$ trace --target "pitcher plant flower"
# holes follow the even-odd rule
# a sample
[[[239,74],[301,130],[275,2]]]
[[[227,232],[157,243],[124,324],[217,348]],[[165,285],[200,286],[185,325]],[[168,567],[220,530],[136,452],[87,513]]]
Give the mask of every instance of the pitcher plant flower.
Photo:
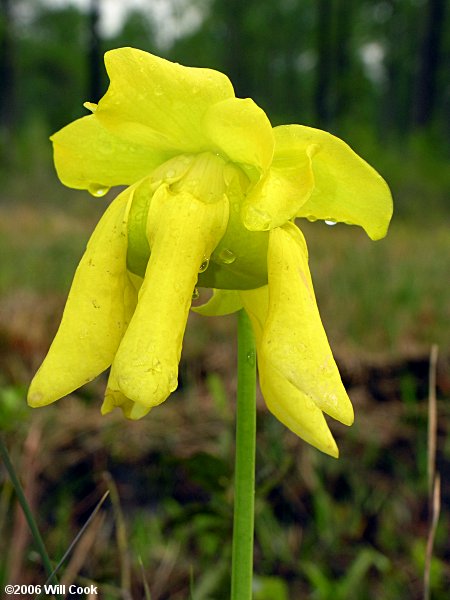
[[[385,236],[392,213],[392,199],[385,181],[343,141],[324,131],[300,125],[272,126],[263,110],[250,99],[236,98],[230,80],[219,71],[182,66],[130,47],[106,52],[105,63],[111,84],[98,105],[85,103],[91,114],[75,121],[52,136],[58,178],[69,187],[88,190],[95,196],[102,196],[114,185],[128,186],[113,200],[97,225],[76,272],[58,332],[43,363],[29,387],[28,402],[33,407],[44,406],[68,394],[111,367],[102,409],[105,414],[118,407],[131,419],[141,418],[175,391],[182,343],[193,294],[198,287],[213,288],[211,300],[194,310],[203,315],[224,315],[244,308],[250,317],[256,338],[260,386],[267,405],[274,415],[298,436],[332,456],[339,454],[323,413],[350,426],[354,411],[343,385],[320,318],[311,281],[305,239],[294,221],[298,218],[330,220],[362,226],[372,240]]]

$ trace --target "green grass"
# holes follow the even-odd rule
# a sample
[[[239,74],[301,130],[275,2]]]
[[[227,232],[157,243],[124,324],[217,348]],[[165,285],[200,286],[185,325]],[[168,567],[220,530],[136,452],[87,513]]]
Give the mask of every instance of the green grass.
[[[21,420],[16,422],[16,430],[6,436],[20,476],[29,473],[30,457],[25,447],[40,429],[39,461],[33,463],[34,508],[51,558],[56,564],[89,516],[106,487],[105,469],[117,485],[118,497],[107,501],[101,510],[102,520],[89,549],[89,561],[83,558],[78,574],[80,581],[93,579],[110,599],[119,598],[125,561],[129,561],[132,598],[143,598],[143,571],[154,599],[185,600],[192,585],[194,600],[224,600],[228,598],[232,509],[232,449],[222,444],[221,435],[232,436],[233,420],[223,420],[221,410],[199,381],[184,392],[179,392],[142,422],[126,423],[118,413],[103,419],[99,414],[99,401],[88,401],[95,389],[99,396],[101,384],[40,412],[28,409],[25,419],[20,405]],[[425,466],[420,458],[426,450],[426,407],[423,400],[406,409],[393,399],[380,405],[361,405],[356,397],[357,423],[350,429],[333,426],[342,453],[339,462],[322,455],[293,436],[261,406],[258,413],[255,573],[261,580],[257,599],[274,600],[289,598],[390,600],[420,598],[427,523],[426,512],[427,494]],[[448,550],[449,513],[443,508],[437,533],[432,576],[432,598],[445,600],[450,573],[444,559]],[[5,516],[14,512],[13,494],[3,489],[0,506],[0,556],[7,558],[6,546],[14,539],[16,523]],[[42,582],[42,567],[25,553],[21,573],[28,581]],[[450,412],[440,405],[440,426],[448,431]],[[118,514],[124,519],[125,543],[118,541]],[[440,461],[449,461],[450,455],[439,442]],[[8,579],[3,563],[3,584]],[[232,404],[228,385],[228,404]],[[386,438],[386,423],[391,431]]]
[[[377,242],[370,241],[362,231],[342,225],[331,227],[321,224],[298,223],[304,230],[309,246],[311,268],[320,310],[329,336],[340,345],[376,352],[386,350],[392,353],[407,350],[413,351],[437,343],[443,348],[449,348],[449,330],[443,325],[450,320],[450,290],[446,283],[450,269],[450,241],[447,224],[440,222],[422,226],[394,219],[387,237]]]

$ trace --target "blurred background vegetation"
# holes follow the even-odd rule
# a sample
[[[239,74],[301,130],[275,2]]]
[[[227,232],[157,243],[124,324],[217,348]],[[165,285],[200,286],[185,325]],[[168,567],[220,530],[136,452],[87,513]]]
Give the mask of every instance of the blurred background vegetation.
[[[446,600],[450,586],[449,502],[450,498],[449,252],[450,144],[450,9],[445,0],[167,0],[87,0],[80,3],[51,0],[0,0],[0,427],[41,528],[51,558],[57,563],[107,487],[112,492],[60,574],[64,582],[98,582],[103,598],[222,600],[227,598],[232,506],[233,416],[235,381],[235,319],[190,319],[184,346],[179,391],[141,423],[126,423],[116,414],[101,419],[98,406],[106,379],[101,377],[55,407],[33,412],[25,406],[26,387],[55,333],[72,275],[92,229],[114,192],[101,200],[62,187],[53,171],[49,134],[86,113],[82,102],[99,100],[108,84],[102,63],[104,50],[129,44],[190,66],[208,66],[228,73],[239,97],[251,96],[267,112],[273,124],[296,123],[327,129],[343,138],[384,176],[394,193],[395,215],[387,239],[373,243],[357,228],[300,222],[310,247],[311,267],[323,320],[357,414],[351,430],[332,425],[342,451],[337,462],[309,448],[273,420],[259,398],[258,463],[256,513],[255,600],[422,599],[422,579],[430,521],[427,421],[431,344],[440,346],[436,375],[438,410],[436,467],[442,478],[442,502],[431,569],[431,598]],[[0,470],[0,583],[43,583],[44,576],[6,474]],[[123,20],[111,19],[120,10]]]

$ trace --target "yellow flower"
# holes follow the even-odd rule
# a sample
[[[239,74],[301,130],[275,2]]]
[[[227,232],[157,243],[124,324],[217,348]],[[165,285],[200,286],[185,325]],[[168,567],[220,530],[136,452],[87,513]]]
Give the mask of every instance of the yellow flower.
[[[337,457],[337,449],[322,412],[351,425],[353,410],[338,373],[315,302],[304,238],[294,223],[295,218],[323,219],[361,225],[373,240],[385,236],[392,211],[391,195],[383,179],[342,141],[325,132],[295,124],[272,128],[264,112],[250,99],[236,99],[229,79],[218,71],[184,67],[129,47],[108,52],[104,58],[110,79],[109,89],[98,105],[85,104],[94,113],[75,121],[52,136],[57,173],[64,184],[102,196],[112,185],[128,186],[110,205],[95,230],[77,270],[58,332],[47,356],[31,384],[28,397],[30,406],[44,406],[66,395],[111,366],[102,412],[106,413],[119,405],[128,418],[139,418],[166,399],[177,386],[177,372],[188,313],[195,286],[214,288],[213,298],[196,312],[208,315],[229,313],[244,307],[251,319],[256,336],[260,384],[267,406],[288,428],[321,450]]]

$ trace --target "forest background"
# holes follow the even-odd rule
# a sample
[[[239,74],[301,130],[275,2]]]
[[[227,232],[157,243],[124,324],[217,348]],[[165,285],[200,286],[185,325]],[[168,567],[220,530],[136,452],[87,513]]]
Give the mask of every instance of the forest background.
[[[219,600],[227,597],[232,505],[233,414],[235,383],[235,320],[190,318],[182,360],[179,392],[141,423],[125,423],[118,415],[98,416],[104,377],[55,406],[35,412],[25,406],[26,387],[55,332],[73,272],[93,227],[114,192],[94,201],[87,193],[64,189],[54,174],[49,134],[86,113],[82,102],[98,100],[108,87],[102,54],[111,47],[134,46],[187,65],[212,67],[228,74],[239,97],[251,97],[266,111],[273,124],[299,123],[328,130],[344,139],[385,177],[394,193],[395,215],[387,239],[374,243],[353,227],[301,222],[309,245],[311,267],[322,317],[358,417],[350,430],[332,425],[342,452],[337,463],[304,445],[272,419],[260,398],[258,417],[258,485],[256,508],[255,600],[421,598],[431,511],[428,462],[442,475],[441,506],[431,567],[431,597],[444,600],[450,584],[450,490],[449,259],[450,137],[450,10],[445,0],[149,0],[126,12],[124,21],[112,31],[101,26],[113,1],[91,0],[82,5],[26,0],[0,0],[0,426],[53,560],[57,563],[107,487],[111,494],[60,573],[63,581],[99,582],[104,598],[184,599]],[[5,472],[0,471],[0,582],[42,582],[43,573]],[[437,393],[436,458],[428,431],[428,399]],[[433,344],[439,348],[437,366],[429,358]]]

